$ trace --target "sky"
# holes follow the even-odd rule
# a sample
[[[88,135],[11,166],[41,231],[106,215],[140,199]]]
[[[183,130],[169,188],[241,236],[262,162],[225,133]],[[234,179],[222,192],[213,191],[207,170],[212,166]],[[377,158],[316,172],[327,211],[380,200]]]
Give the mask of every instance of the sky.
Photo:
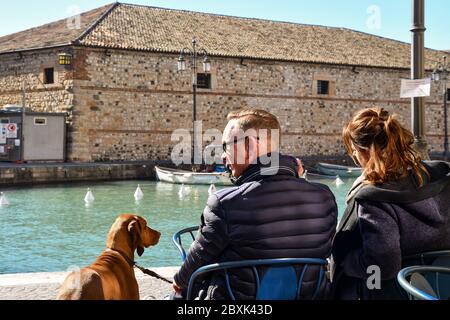
[[[343,27],[402,41],[411,43],[411,20],[412,0],[323,0],[319,1],[309,0],[130,0],[123,0],[119,2],[170,8],[247,17],[338,27]],[[0,0],[0,36],[20,31],[71,16],[113,2],[113,0],[40,0],[36,1],[24,0]],[[425,0],[426,12],[426,26],[425,47],[443,50],[450,50],[450,0]]]

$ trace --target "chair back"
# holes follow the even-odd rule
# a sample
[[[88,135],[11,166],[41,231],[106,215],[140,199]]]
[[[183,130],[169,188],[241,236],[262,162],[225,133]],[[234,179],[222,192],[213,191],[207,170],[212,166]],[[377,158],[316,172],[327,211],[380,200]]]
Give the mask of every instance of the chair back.
[[[319,294],[325,279],[325,268],[327,261],[322,259],[304,258],[287,258],[283,259],[249,260],[211,264],[198,269],[191,277],[188,288],[187,299],[191,301],[195,284],[198,277],[208,273],[222,271],[225,276],[226,286],[227,292],[231,300],[237,300],[231,284],[229,272],[230,269],[249,268],[253,271],[256,289],[255,300],[298,300],[301,296],[304,277],[308,269],[312,266],[319,266],[320,272],[315,284],[315,292],[311,299],[315,299]],[[264,272],[262,275],[257,267],[264,267]],[[297,276],[296,268],[300,268],[300,274]]]
[[[401,287],[410,295],[410,299],[427,300],[446,300],[450,298],[449,296],[442,296],[441,287],[447,287],[449,284],[447,279],[450,279],[450,267],[424,266],[412,266],[403,269],[398,273],[397,280]],[[433,287],[427,281],[419,287],[420,284],[430,273],[436,278],[435,287]],[[416,278],[412,283],[411,279],[418,274],[423,277]]]
[[[189,243],[189,247],[191,244],[195,239],[196,234],[199,229],[199,226],[195,226],[197,227],[192,227],[184,229],[174,234],[172,238],[172,241],[178,250],[180,254],[183,261],[185,261],[187,255],[188,247],[186,250],[183,239],[188,238],[190,242]]]
[[[410,283],[418,289],[428,293],[439,299],[446,299],[450,298],[450,275],[447,273],[434,272],[423,269],[422,272],[418,272],[414,274],[411,274],[411,278]],[[414,262],[415,265],[422,266],[439,267],[450,268],[450,250],[446,251],[439,251],[427,252],[406,258],[405,260]],[[414,295],[410,296],[410,298],[414,298]]]

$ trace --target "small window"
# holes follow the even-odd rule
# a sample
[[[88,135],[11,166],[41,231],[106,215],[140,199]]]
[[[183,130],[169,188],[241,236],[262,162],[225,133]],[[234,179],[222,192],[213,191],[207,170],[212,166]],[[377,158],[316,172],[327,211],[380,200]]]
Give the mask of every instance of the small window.
[[[448,88],[447,91],[447,101],[450,101],[450,88]]]
[[[54,84],[54,68],[47,68],[45,69],[44,70],[44,84]]]
[[[3,124],[9,124],[10,122],[11,121],[7,118],[3,119],[0,119],[0,123]]]
[[[47,118],[34,118],[34,124],[38,126],[46,126],[47,124]]]
[[[211,83],[211,74],[209,73],[198,73],[197,78],[197,87],[203,89],[210,89],[212,88]]]
[[[329,95],[329,91],[330,85],[329,87],[330,82],[328,81],[318,80],[317,83],[317,94],[320,95]]]

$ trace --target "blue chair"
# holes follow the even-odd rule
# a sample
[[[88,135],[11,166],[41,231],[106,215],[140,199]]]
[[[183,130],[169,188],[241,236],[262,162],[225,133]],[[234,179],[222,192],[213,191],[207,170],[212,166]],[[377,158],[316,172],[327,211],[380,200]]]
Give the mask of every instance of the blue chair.
[[[191,300],[196,282],[200,276],[213,272],[223,271],[227,291],[231,300],[236,300],[236,296],[232,289],[229,272],[230,269],[243,268],[250,268],[254,276],[256,287],[256,300],[298,300],[301,296],[304,277],[308,269],[312,266],[319,266],[319,276],[315,284],[315,291],[312,297],[313,301],[318,296],[325,280],[325,268],[328,263],[326,260],[309,258],[285,258],[283,259],[249,260],[229,262],[217,263],[205,266],[200,268],[193,273],[190,279],[187,294],[187,300]],[[199,229],[199,227],[192,227],[177,232],[173,237],[173,241],[180,253],[183,261],[187,258],[186,250],[183,246],[183,237],[190,235],[191,240],[195,240],[195,234]],[[256,267],[263,267],[265,272],[262,272]],[[300,268],[299,276],[297,276],[296,268]]]
[[[410,295],[410,299],[431,300],[449,299],[450,295],[443,296],[441,291],[450,288],[450,267],[424,266],[412,266],[402,269],[398,274],[397,279],[401,287]],[[422,275],[432,274],[435,279],[434,286],[426,280],[426,278]],[[443,276],[442,274],[447,274],[447,276]]]
[[[446,299],[450,297],[450,276],[445,274],[446,271],[440,273],[429,268],[439,268],[450,269],[450,250],[446,251],[441,251],[427,252],[405,258],[406,266],[414,266],[415,272],[410,271],[411,269],[406,268],[401,271],[407,269],[408,275],[411,279],[409,283],[410,285],[420,291],[424,292],[430,296],[441,299]],[[408,293],[411,299],[418,298],[417,296],[405,289]],[[406,274],[402,274],[403,280]],[[420,299],[425,298],[422,295]],[[419,267],[424,267],[422,268],[416,269]]]
[[[314,265],[320,266],[320,274],[315,284],[316,288],[311,300],[314,300],[318,295],[325,279],[325,267],[327,264],[327,260],[307,258],[287,258],[285,259],[251,260],[247,260],[232,262],[217,263],[205,266],[194,272],[189,282],[187,296],[187,300],[191,300],[196,280],[199,276],[212,272],[223,271],[225,276],[227,292],[231,300],[235,301],[236,297],[231,286],[228,270],[236,268],[251,268],[255,277],[256,291],[256,300],[297,300],[301,297],[303,281],[304,276],[309,266]],[[262,266],[267,267],[263,276],[261,276],[257,268]],[[301,270],[299,280],[297,277],[295,266],[300,266]]]
[[[183,239],[186,235],[190,235],[191,240],[190,243],[192,243],[195,239],[195,235],[199,228],[197,225],[196,227],[192,227],[184,229],[174,234],[172,240],[174,244],[180,253],[183,261],[185,261],[187,256],[187,252],[186,254],[187,249],[184,248],[183,243]]]

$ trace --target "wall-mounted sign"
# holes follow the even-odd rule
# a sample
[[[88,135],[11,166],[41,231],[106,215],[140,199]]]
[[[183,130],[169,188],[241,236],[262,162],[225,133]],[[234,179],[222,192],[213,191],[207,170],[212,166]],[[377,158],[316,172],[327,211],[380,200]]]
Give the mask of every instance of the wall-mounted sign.
[[[17,124],[13,123],[9,123],[11,124],[6,124],[7,130],[7,138],[14,139],[16,139],[18,134],[18,128]]]
[[[409,80],[402,79],[401,84],[401,98],[407,98],[426,97],[430,96],[431,90],[431,79],[429,78],[425,78],[427,79]]]
[[[7,140],[7,125],[9,124],[0,124],[0,144],[6,144]]]

